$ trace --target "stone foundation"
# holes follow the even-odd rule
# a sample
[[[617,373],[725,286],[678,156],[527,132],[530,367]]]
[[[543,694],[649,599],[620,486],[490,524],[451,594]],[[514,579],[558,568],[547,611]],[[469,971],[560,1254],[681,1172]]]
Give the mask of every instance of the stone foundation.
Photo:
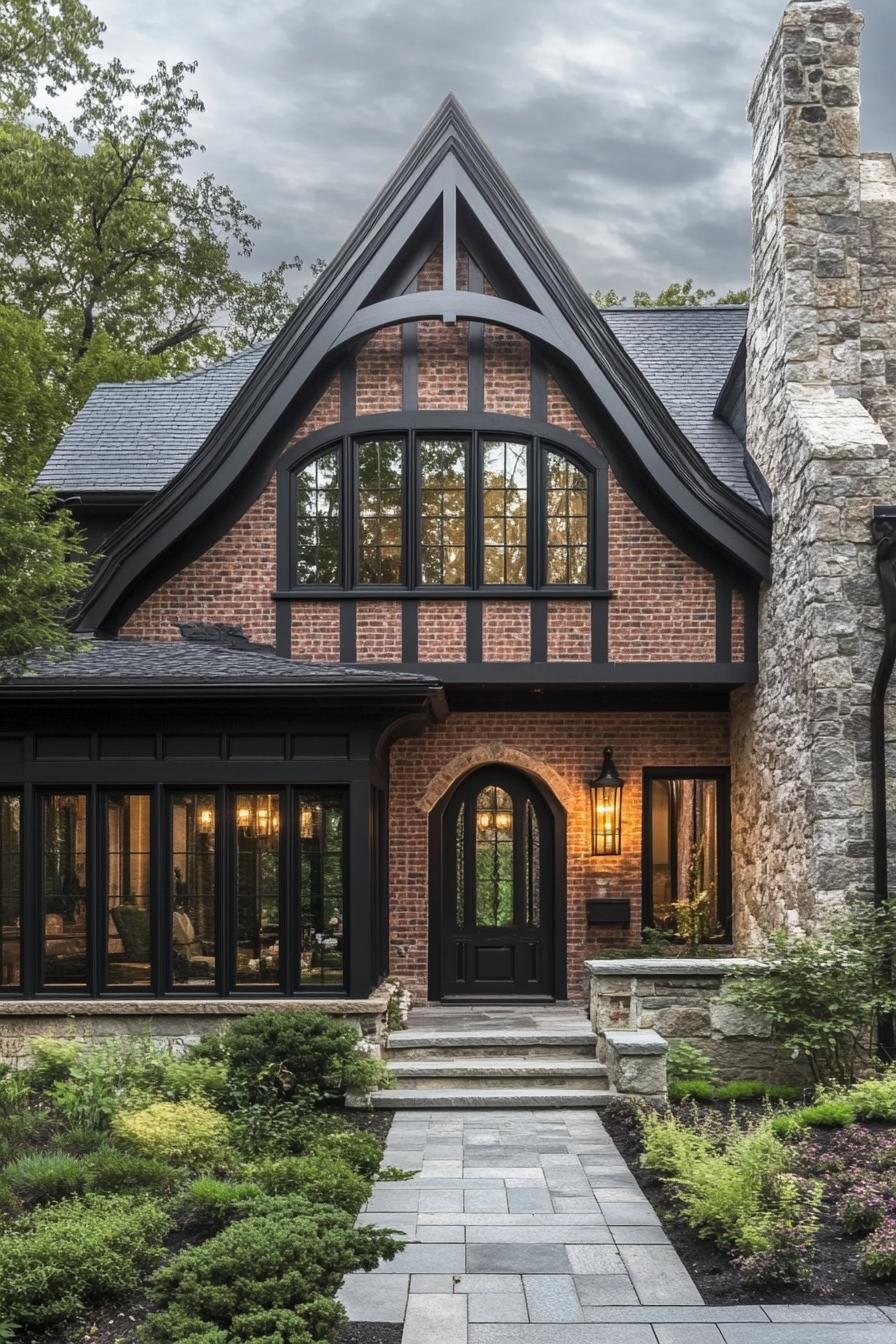
[[[610,1040],[627,1032],[650,1030],[668,1041],[685,1041],[704,1052],[718,1069],[721,1080],[750,1079],[780,1081],[793,1079],[793,1063],[772,1040],[771,1025],[765,1018],[724,1000],[724,982],[734,968],[759,968],[759,963],[746,959],[659,959],[599,960],[585,962],[590,981],[590,1018],[605,1060],[609,1065]]]
[[[20,1068],[29,1062],[31,1041],[41,1036],[63,1037],[87,1042],[116,1037],[145,1037],[159,1042],[176,1054],[222,1028],[229,1021],[260,1012],[317,1012],[335,1017],[356,1028],[367,1041],[372,1054],[378,1055],[385,1036],[387,1007],[394,986],[384,984],[367,999],[275,1000],[183,1000],[0,1001],[0,1062]]]
[[[601,1038],[607,1064],[609,1085],[620,1096],[661,1106],[668,1099],[666,1058],[669,1043],[654,1030],[607,1030]]]

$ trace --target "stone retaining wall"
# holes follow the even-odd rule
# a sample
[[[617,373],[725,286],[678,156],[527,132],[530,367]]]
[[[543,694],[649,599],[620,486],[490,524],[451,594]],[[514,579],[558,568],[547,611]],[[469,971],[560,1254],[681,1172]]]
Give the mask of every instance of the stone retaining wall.
[[[367,999],[349,1000],[186,1000],[0,1001],[0,1062],[22,1068],[29,1061],[31,1041],[40,1036],[64,1037],[86,1041],[117,1037],[147,1037],[160,1042],[176,1054],[235,1019],[260,1012],[321,1012],[353,1025],[368,1042],[371,1053],[378,1055],[385,1035],[387,1006],[394,986],[384,984]]]
[[[585,962],[590,982],[590,1019],[606,1056],[605,1033],[651,1029],[670,1042],[683,1040],[700,1049],[711,1059],[723,1081],[749,1078],[775,1082],[793,1078],[794,1064],[772,1041],[770,1023],[763,1017],[724,1000],[724,983],[734,967],[759,969],[759,963],[745,959],[646,958],[625,960],[597,960]]]

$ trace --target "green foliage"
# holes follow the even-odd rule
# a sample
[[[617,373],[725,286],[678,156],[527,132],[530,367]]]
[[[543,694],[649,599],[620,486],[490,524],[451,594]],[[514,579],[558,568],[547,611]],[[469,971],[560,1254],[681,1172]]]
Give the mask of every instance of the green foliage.
[[[891,1066],[885,1073],[878,1077],[869,1077],[861,1080],[850,1088],[847,1095],[849,1102],[853,1107],[857,1118],[866,1121],[896,1121],[896,1067]]]
[[[382,1182],[398,1182],[407,1181],[415,1178],[418,1173],[417,1170],[400,1168],[390,1165],[388,1165],[379,1169],[378,1176],[378,1180]]]
[[[382,1158],[383,1146],[375,1136],[352,1128],[345,1128],[326,1134],[322,1134],[311,1143],[310,1150],[311,1155],[325,1157],[344,1162],[354,1171],[366,1178],[371,1179],[376,1175]]]
[[[312,1344],[329,1338],[343,1315],[333,1296],[346,1272],[372,1268],[382,1259],[391,1259],[400,1245],[383,1229],[353,1227],[351,1215],[332,1208],[309,1209],[302,1200],[286,1199],[266,1201],[257,1211],[231,1225],[202,1245],[182,1252],[155,1274],[151,1291],[160,1308],[138,1332],[143,1344],[185,1344],[189,1341],[241,1340],[267,1344]]]
[[[698,1048],[683,1040],[674,1040],[669,1043],[667,1058],[667,1076],[672,1081],[699,1081],[714,1084],[717,1077],[717,1071],[706,1054]]]
[[[765,973],[734,975],[726,990],[726,996],[749,1009],[765,1014],[772,1022],[777,1040],[796,1058],[806,1060],[817,1083],[850,1083],[864,1071],[873,1054],[873,1032],[876,1015],[896,1010],[896,989],[890,969],[896,949],[896,920],[891,903],[877,908],[859,903],[844,913],[831,914],[817,934],[799,937],[782,930],[770,935],[761,952]]]
[[[348,1091],[365,1092],[382,1085],[385,1070],[379,1061],[370,1059],[358,1049],[362,1043],[355,1029],[320,1013],[297,1010],[289,1013],[261,1013],[243,1018],[227,1027],[221,1034],[221,1043],[229,1069],[231,1096],[235,1104],[244,1101],[257,1103],[288,1101],[307,1108],[330,1096],[339,1096]]]
[[[668,1085],[668,1092],[670,1101],[677,1102],[688,1100],[697,1100],[711,1103],[715,1098],[715,1090],[711,1082],[698,1079],[683,1079],[670,1081]]]
[[[717,1086],[714,1090],[714,1100],[722,1102],[755,1101],[772,1101],[791,1102],[798,1101],[802,1095],[802,1089],[791,1085],[766,1083],[760,1080],[751,1079],[733,1081]]]
[[[87,1173],[80,1160],[65,1153],[26,1154],[4,1167],[0,1180],[21,1203],[32,1205],[45,1204],[83,1193],[87,1187]]]
[[[849,1236],[866,1236],[881,1225],[894,1201],[894,1193],[892,1189],[885,1189],[880,1185],[866,1180],[860,1182],[847,1193],[840,1202],[838,1213],[843,1229]]]
[[[0,1319],[8,1318],[23,1327],[45,1327],[79,1313],[93,1303],[125,1295],[141,1286],[142,1278],[161,1258],[163,1240],[171,1225],[167,1214],[157,1205],[128,1196],[90,1196],[83,1200],[69,1200],[41,1209],[0,1236]]]
[[[743,304],[749,301],[750,289],[730,290],[718,299],[714,290],[695,287],[693,279],[689,278],[682,282],[673,282],[653,297],[645,290],[635,290],[632,299],[632,307],[691,307],[706,306],[709,300],[715,299],[716,305]],[[595,290],[592,296],[593,302],[599,307],[620,307],[626,305],[627,299],[612,288],[605,291]]]
[[[354,1170],[344,1160],[318,1152],[304,1157],[289,1157],[266,1159],[248,1169],[247,1174],[267,1195],[300,1195],[315,1205],[325,1204],[342,1209],[348,1213],[357,1213],[371,1193],[371,1181]]]
[[[845,1098],[831,1097],[799,1110],[795,1115],[803,1127],[813,1126],[835,1128],[841,1128],[854,1122],[856,1118],[856,1111],[850,1101]]]
[[[219,1231],[260,1197],[262,1192],[259,1186],[249,1182],[229,1182],[210,1177],[203,1177],[190,1183],[179,1208],[188,1222],[206,1231]]]
[[[868,1237],[862,1245],[858,1259],[861,1270],[870,1279],[888,1279],[896,1277],[896,1217],[891,1217],[885,1219]]]
[[[164,1161],[181,1163],[198,1171],[227,1168],[230,1160],[230,1127],[226,1118],[206,1105],[196,1101],[154,1102],[141,1110],[120,1112],[114,1116],[109,1129],[113,1139],[124,1147],[139,1154]]]
[[[31,1062],[26,1073],[28,1085],[36,1092],[47,1093],[56,1082],[67,1080],[71,1075],[72,1068],[79,1058],[84,1048],[82,1043],[73,1040],[48,1037],[37,1037],[31,1045]]]
[[[89,68],[89,50],[100,43],[104,26],[80,0],[3,0],[0,10],[0,104],[12,110],[25,111],[38,93],[55,94],[86,74]]]
[[[744,1130],[734,1122],[725,1124],[712,1117],[686,1125],[673,1114],[644,1113],[642,1166],[659,1173],[669,1188],[683,1217],[700,1235],[712,1238],[719,1246],[733,1251],[748,1282],[798,1282],[810,1272],[812,1246],[818,1227],[817,1211],[821,1200],[821,1183],[801,1180],[789,1170],[790,1155],[766,1119]]]
[[[115,1194],[130,1191],[158,1194],[169,1193],[178,1183],[180,1175],[175,1168],[158,1159],[120,1151],[112,1147],[103,1147],[81,1160],[86,1175],[87,1189],[97,1193]]]
[[[722,929],[716,918],[716,902],[715,881],[707,869],[705,836],[693,846],[690,857],[688,883],[686,899],[675,902],[674,918],[676,935],[686,944],[691,956],[698,956],[702,945],[721,935]]]

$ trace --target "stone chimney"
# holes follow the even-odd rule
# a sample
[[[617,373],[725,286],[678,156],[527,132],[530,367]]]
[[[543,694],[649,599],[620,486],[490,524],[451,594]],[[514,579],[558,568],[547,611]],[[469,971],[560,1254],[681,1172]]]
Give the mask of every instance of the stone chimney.
[[[896,247],[896,170],[889,156],[862,158],[859,146],[859,57],[863,17],[840,0],[791,0],[759,73],[748,108],[753,130],[753,267],[747,367],[748,448],[768,481],[774,498],[773,580],[760,597],[760,684],[733,696],[733,844],[737,938],[742,946],[759,932],[787,924],[809,928],[822,908],[872,891],[869,690],[882,645],[882,624],[870,537],[872,506],[896,501],[896,475],[883,425],[894,443]]]

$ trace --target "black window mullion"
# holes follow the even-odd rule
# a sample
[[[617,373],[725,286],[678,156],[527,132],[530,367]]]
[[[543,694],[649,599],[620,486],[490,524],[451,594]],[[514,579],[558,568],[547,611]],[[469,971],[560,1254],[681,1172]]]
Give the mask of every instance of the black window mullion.
[[[150,806],[150,873],[149,878],[150,906],[150,935],[151,993],[158,998],[164,992],[167,982],[165,959],[166,951],[170,944],[171,912],[168,885],[164,878],[165,869],[164,818],[164,788],[158,783],[152,791]]]
[[[543,469],[543,448],[540,439],[530,440],[528,469],[531,493],[527,503],[527,546],[527,581],[535,590],[544,586],[547,571],[546,543],[547,531],[547,509],[546,474]]]
[[[39,966],[37,936],[39,926],[37,905],[31,895],[39,890],[37,862],[37,850],[40,820],[39,815],[39,800],[33,785],[29,783],[24,786],[22,794],[21,845],[21,942],[20,946],[21,964],[20,987],[24,997],[33,997],[36,991]]]
[[[214,793],[216,805],[215,835],[215,988],[218,995],[227,996],[232,992],[235,975],[236,950],[231,915],[231,897],[235,898],[234,863],[235,838],[230,795],[231,789],[221,785]]]

